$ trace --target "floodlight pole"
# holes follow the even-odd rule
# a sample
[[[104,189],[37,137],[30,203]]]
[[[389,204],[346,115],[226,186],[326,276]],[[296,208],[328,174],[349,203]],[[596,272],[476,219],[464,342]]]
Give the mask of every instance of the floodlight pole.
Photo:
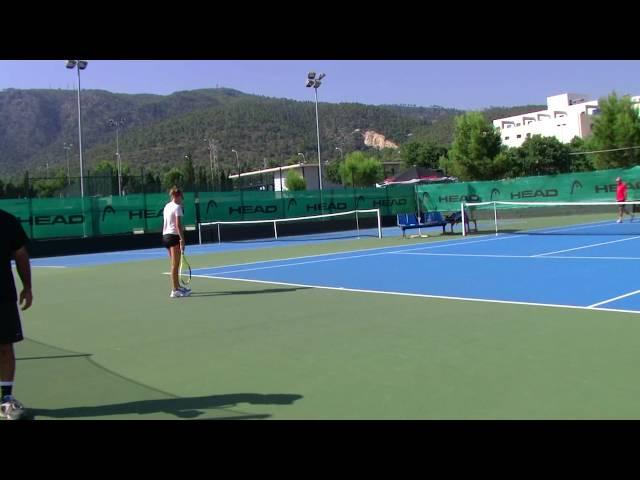
[[[318,163],[319,184],[319,188],[322,192],[322,180],[321,157],[320,145],[319,128],[318,105],[318,94],[317,92],[319,85],[317,81],[315,87],[314,85],[315,99],[316,120],[317,136]]]
[[[313,87],[315,94],[315,101],[316,123],[317,143],[318,161],[319,188],[322,196],[322,177],[320,140],[319,131],[318,97],[317,89],[321,86],[321,80],[326,76],[323,72],[316,77],[316,72],[312,71],[308,73],[306,87],[309,88]]]
[[[78,75],[78,87],[77,96],[78,112],[79,140],[79,148],[80,170],[80,177],[81,197],[84,197],[84,186],[83,163],[83,154],[82,139],[81,106],[81,83],[80,68],[76,67]]]
[[[121,158],[119,148],[119,129],[124,122],[124,118],[119,120],[111,120],[108,122],[111,126],[115,126],[116,130],[116,152],[117,164],[118,182],[118,186],[119,196],[122,196],[122,177]]]
[[[73,145],[72,144],[68,144],[65,142],[63,147],[65,151],[65,155],[66,159],[67,169],[68,185],[70,185],[70,170],[69,155],[69,151]]]
[[[240,189],[240,165],[238,153],[235,149],[232,149],[232,152],[235,153],[237,161],[238,177],[238,189]]]
[[[78,105],[78,121],[79,143],[80,171],[80,181],[81,197],[84,197],[84,185],[83,162],[82,134],[81,111],[81,78],[80,71],[87,67],[88,62],[83,60],[68,60],[66,66],[69,69],[77,69],[78,77],[77,103]]]

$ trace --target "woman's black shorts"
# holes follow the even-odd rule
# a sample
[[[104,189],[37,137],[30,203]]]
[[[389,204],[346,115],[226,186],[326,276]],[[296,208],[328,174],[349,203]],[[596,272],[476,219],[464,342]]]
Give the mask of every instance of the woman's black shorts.
[[[162,240],[164,247],[168,249],[175,246],[180,244],[180,236],[176,234],[165,234],[167,235],[163,235]]]

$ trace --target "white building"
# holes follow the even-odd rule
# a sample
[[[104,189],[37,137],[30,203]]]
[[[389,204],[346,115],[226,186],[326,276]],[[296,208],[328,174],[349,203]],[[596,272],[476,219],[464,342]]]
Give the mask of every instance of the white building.
[[[585,138],[590,135],[593,123],[593,116],[598,114],[598,100],[589,100],[586,95],[571,93],[566,93],[558,95],[547,97],[547,110],[538,111],[494,120],[493,124],[500,132],[503,144],[512,147],[518,147],[528,138],[536,134],[548,137],[556,137],[561,143],[569,143],[574,137]],[[636,96],[631,99],[637,109],[640,105],[640,96]]]

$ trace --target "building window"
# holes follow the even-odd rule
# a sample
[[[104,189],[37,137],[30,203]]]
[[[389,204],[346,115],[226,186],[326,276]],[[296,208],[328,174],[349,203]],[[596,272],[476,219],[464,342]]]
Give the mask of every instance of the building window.
[[[531,137],[531,133],[527,133],[526,136],[526,138],[530,138]]]
[[[523,135],[519,134],[518,133],[517,138],[521,138],[521,136]]]
[[[517,123],[516,126],[521,126],[521,124],[519,123]]]
[[[508,137],[505,137],[505,140],[509,140],[510,137],[506,136]]]

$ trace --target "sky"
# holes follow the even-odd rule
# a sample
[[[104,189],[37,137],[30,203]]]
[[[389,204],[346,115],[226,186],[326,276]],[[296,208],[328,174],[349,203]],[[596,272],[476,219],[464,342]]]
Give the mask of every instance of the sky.
[[[179,91],[206,88],[225,87],[263,96],[304,100],[314,100],[312,89],[305,87],[307,71],[327,73],[318,92],[319,102],[354,102],[376,105],[386,104],[435,105],[466,110],[478,110],[494,106],[510,106],[530,104],[544,105],[548,96],[569,92],[584,94],[594,100],[615,91],[619,94],[640,95],[640,60],[468,60],[337,60],[125,60],[89,60],[88,68],[81,72],[81,89],[99,89],[119,93],[148,93],[166,95]],[[77,71],[65,69],[65,60],[0,60],[0,90],[8,88],[28,89],[33,88],[76,89]]]

